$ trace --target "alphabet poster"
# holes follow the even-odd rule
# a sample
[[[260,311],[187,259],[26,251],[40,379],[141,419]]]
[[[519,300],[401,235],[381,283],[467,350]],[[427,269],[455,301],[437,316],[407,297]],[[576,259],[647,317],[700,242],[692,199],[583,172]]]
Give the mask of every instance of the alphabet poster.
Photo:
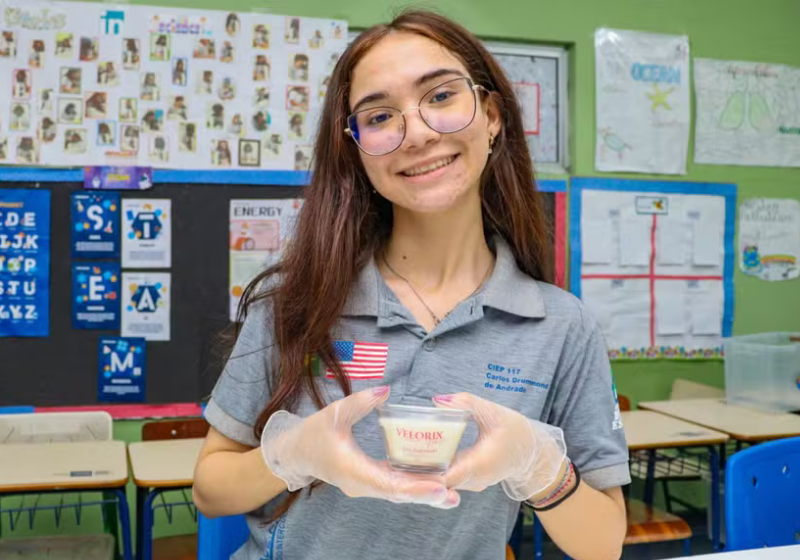
[[[41,189],[5,189],[0,189],[0,336],[31,337],[45,337],[49,335],[49,280],[50,258],[50,191]]]
[[[90,264],[73,264],[72,273],[73,298],[72,305],[72,320],[73,328],[80,329],[120,329],[120,268],[118,263],[99,262]]]
[[[171,273],[140,273],[124,272],[122,276],[123,293],[121,331],[122,336],[127,337],[133,336],[142,337],[149,341],[170,341]]]
[[[127,268],[169,268],[171,264],[171,199],[122,199],[123,222],[122,245],[122,267]]]
[[[346,21],[266,14],[105,3],[7,0],[0,15],[0,163],[65,167],[92,166],[137,166],[178,169],[246,169],[305,170],[332,71],[347,43],[348,30]]]
[[[98,402],[143,402],[145,398],[145,365],[146,361],[145,338],[131,338],[107,337],[99,339],[98,352]]]
[[[118,193],[74,193],[71,195],[72,209],[72,257],[82,259],[112,258],[119,259],[119,219],[120,199]]]
[[[230,200],[230,284],[229,297],[231,322],[236,320],[238,307],[241,296],[248,283],[260,273],[278,262],[294,228],[295,220],[302,203],[301,199],[293,199],[273,200]]]
[[[687,36],[677,36],[608,29],[598,29],[595,34],[596,74],[596,143],[595,168],[599,171],[621,171],[670,174],[685,174],[689,136],[690,115],[689,42]]]
[[[743,201],[739,208],[739,259],[742,272],[768,281],[795,280],[800,274],[798,270],[800,255],[800,201],[789,199],[754,198]]]

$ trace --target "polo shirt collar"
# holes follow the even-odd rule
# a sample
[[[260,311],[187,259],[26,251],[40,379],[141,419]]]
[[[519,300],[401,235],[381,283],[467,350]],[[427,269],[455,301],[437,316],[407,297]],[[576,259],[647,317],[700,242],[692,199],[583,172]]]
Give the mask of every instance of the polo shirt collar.
[[[545,304],[536,281],[519,269],[509,246],[502,238],[496,235],[493,241],[496,254],[496,262],[492,274],[483,290],[477,296],[481,305],[523,317],[532,318],[542,318],[546,316]],[[371,316],[378,317],[381,313],[380,301],[382,280],[373,256],[358,274],[344,307],[342,315],[349,316]]]

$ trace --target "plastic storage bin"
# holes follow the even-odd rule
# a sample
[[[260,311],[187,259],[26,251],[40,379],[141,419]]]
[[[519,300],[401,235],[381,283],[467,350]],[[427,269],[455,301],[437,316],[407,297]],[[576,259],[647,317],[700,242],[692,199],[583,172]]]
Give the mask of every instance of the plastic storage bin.
[[[734,337],[725,340],[725,361],[726,401],[772,412],[800,411],[800,333],[775,332]]]

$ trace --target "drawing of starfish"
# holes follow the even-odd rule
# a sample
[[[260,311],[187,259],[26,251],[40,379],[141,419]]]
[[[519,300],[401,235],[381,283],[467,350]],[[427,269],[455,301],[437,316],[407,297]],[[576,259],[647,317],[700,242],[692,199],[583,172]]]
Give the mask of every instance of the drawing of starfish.
[[[652,103],[651,108],[652,111],[655,111],[658,107],[663,105],[666,110],[671,110],[671,107],[667,101],[667,96],[671,94],[675,89],[672,87],[664,91],[660,90],[657,83],[653,84],[654,89],[654,93],[646,93]]]

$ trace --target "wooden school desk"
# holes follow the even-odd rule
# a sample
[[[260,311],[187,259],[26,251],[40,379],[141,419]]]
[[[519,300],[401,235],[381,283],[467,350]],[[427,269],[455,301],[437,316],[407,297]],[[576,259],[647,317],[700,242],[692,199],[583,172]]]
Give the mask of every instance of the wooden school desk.
[[[194,468],[204,440],[203,438],[193,438],[137,442],[130,444],[128,448],[134,482],[137,487],[137,560],[152,560],[152,530],[154,515],[153,502],[163,491],[186,489],[193,485]]]
[[[723,449],[729,438],[726,434],[705,428],[701,426],[673,418],[659,413],[641,410],[621,412],[628,447],[630,451],[648,450],[647,474],[645,485],[645,502],[652,505],[655,482],[656,449],[672,448],[708,447],[710,454],[710,463],[709,467],[712,479],[712,498],[709,512],[712,528],[712,542],[715,550],[719,550],[720,540],[720,462],[717,447]]]
[[[694,399],[640,402],[638,408],[654,411],[725,433],[738,442],[752,443],[789,437],[800,436],[800,415],[785,413],[769,413],[734,404],[727,404],[721,399]]]
[[[17,495],[29,493],[62,493],[86,491],[101,491],[115,494],[120,518],[124,560],[132,560],[129,512],[124,489],[128,479],[125,442],[109,440],[105,441],[0,444],[0,495]]]

